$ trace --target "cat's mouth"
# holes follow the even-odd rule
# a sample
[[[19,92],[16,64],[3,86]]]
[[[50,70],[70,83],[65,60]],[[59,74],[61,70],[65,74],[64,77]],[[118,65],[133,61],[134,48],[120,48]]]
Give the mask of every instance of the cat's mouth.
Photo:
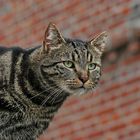
[[[78,82],[75,84],[74,82],[70,83],[67,83],[65,87],[64,85],[66,91],[69,92],[70,95],[74,95],[72,94],[77,95],[78,94],[79,95],[89,93],[91,93],[95,87],[96,87],[97,83],[89,81],[88,81],[84,83],[82,82]]]
[[[69,88],[70,94],[76,95],[80,95],[88,93],[91,89],[88,88],[88,89],[83,86],[79,86],[81,87],[74,88],[70,87],[72,88]]]

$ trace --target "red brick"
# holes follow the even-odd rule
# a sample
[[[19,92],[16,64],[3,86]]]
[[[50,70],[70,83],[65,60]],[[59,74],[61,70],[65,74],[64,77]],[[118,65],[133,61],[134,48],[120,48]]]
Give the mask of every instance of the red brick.
[[[101,117],[101,124],[105,124],[109,122],[109,120],[105,115]]]
[[[115,70],[117,67],[114,63],[113,65],[110,65],[110,66],[103,69],[103,72],[106,73],[107,71],[107,73]]]
[[[125,21],[123,20],[119,20],[121,21],[117,21],[109,26],[109,29],[116,28],[116,27],[121,25],[125,23]]]
[[[129,65],[127,64],[131,65],[130,64],[139,60],[140,60],[140,55],[136,55],[138,56],[128,58],[127,60],[123,61],[122,65]]]
[[[0,41],[5,39],[5,36],[4,35],[0,35]]]
[[[104,134],[104,132],[102,131],[93,130],[93,132],[89,135],[87,136],[92,138],[97,137]]]
[[[112,131],[117,131],[125,128],[126,126],[126,124],[122,124],[124,123],[117,125],[109,129]]]
[[[140,113],[140,107],[138,107],[137,111]]]
[[[132,120],[132,124],[136,125],[140,125],[140,118],[135,118],[137,119]]]
[[[108,108],[98,112],[96,115],[100,115],[98,116],[108,114],[110,113],[113,113],[114,112],[114,108],[113,107],[109,107],[111,108]]]
[[[122,11],[122,14],[127,15],[131,12],[131,9],[128,7],[124,7]]]
[[[136,99],[131,100],[126,102],[120,105],[122,106],[119,107],[122,107],[130,105],[140,100],[136,98]]]
[[[113,121],[114,120],[116,120],[120,119],[120,115],[118,113],[114,113],[112,116]]]

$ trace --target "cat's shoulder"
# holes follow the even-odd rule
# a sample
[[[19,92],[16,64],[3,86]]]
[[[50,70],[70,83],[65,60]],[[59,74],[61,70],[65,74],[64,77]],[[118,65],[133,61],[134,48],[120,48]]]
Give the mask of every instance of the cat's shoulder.
[[[0,55],[1,55],[7,52],[11,51],[15,53],[30,53],[36,49],[40,47],[41,46],[38,46],[30,48],[24,48],[17,46],[8,47],[4,46],[0,46]]]
[[[21,47],[14,46],[12,47],[0,46],[0,54],[3,54],[10,51],[17,51],[20,52],[18,51],[23,52],[26,50],[21,48]]]

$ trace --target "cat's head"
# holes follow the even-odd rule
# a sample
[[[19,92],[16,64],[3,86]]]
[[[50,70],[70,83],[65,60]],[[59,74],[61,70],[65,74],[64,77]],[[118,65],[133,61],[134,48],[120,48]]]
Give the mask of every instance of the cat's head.
[[[101,74],[101,57],[105,49],[105,48],[107,41],[108,34],[105,31],[93,39],[89,41],[74,40],[63,38],[63,37],[58,30],[54,24],[49,24],[49,25],[45,33],[43,43],[40,54],[37,55],[43,55],[43,59],[40,60],[39,64],[40,72],[43,78],[52,83],[56,85],[63,90],[70,94],[83,94],[92,91],[96,86],[100,78]]]

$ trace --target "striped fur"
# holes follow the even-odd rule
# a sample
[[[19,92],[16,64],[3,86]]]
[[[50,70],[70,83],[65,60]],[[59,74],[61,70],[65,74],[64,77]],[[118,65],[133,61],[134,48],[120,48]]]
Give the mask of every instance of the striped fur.
[[[101,75],[101,52],[99,48],[93,49],[93,41],[88,42],[84,42],[79,40],[64,39],[53,24],[48,26],[48,28],[45,34],[43,45],[31,49],[25,50],[17,47],[13,48],[8,48],[0,47],[0,139],[5,140],[35,140],[48,126],[54,115],[67,97],[72,94],[81,94],[89,92],[93,90],[98,82]],[[70,68],[64,66],[64,61],[73,61],[75,68]],[[96,63],[96,68],[90,71],[87,70],[87,65],[90,63]]]

